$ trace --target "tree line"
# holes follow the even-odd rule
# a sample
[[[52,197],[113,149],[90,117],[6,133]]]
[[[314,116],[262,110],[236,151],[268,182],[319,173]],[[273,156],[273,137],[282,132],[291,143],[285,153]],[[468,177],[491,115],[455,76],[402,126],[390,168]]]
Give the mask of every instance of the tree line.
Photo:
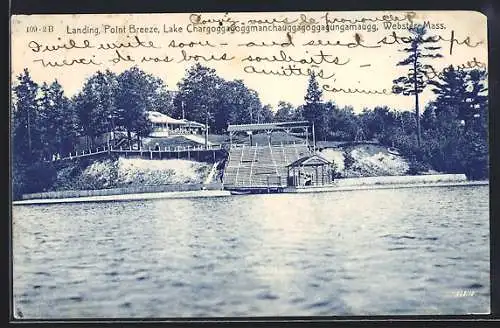
[[[178,92],[169,92],[162,80],[134,66],[118,75],[108,70],[97,72],[86,80],[81,90],[72,97],[67,97],[59,82],[37,84],[31,77],[27,69],[17,77],[17,82],[13,88],[11,122],[12,138],[13,180],[29,181],[30,191],[38,191],[36,180],[42,178],[38,171],[44,159],[50,159],[54,153],[69,154],[84,137],[88,148],[94,148],[99,136],[107,132],[119,130],[126,132],[128,142],[149,135],[151,127],[146,114],[148,110],[158,111],[176,118],[182,118],[208,124],[212,133],[224,133],[229,124],[276,122],[306,120],[314,124],[316,140],[361,141],[375,139],[385,146],[398,148],[411,161],[411,169],[414,173],[429,169],[450,173],[465,172],[472,178],[484,178],[488,175],[487,109],[487,72],[480,68],[455,68],[451,66],[440,75],[432,80],[425,79],[425,72],[431,68],[430,60],[440,57],[438,46],[421,43],[422,37],[415,37],[410,45],[403,50],[408,56],[395,65],[408,67],[408,73],[394,80],[393,93],[415,98],[415,111],[411,112],[381,106],[365,109],[357,115],[351,106],[340,107],[333,101],[323,101],[322,92],[314,74],[309,77],[303,105],[296,106],[284,101],[279,102],[275,110],[262,103],[257,92],[248,88],[241,80],[225,80],[212,69],[197,63],[187,70],[185,75],[177,84]],[[421,114],[419,95],[427,88],[431,88],[437,98],[426,105]],[[424,28],[416,28],[410,32],[422,36],[426,33]]]
[[[100,135],[112,131],[125,131],[130,142],[134,136],[139,139],[150,134],[151,125],[147,118],[147,111],[157,111],[179,119],[183,118],[207,124],[213,133],[224,133],[229,124],[268,122],[273,121],[273,113],[270,105],[262,105],[257,92],[246,87],[242,80],[228,81],[218,76],[213,69],[197,64],[187,70],[185,77],[178,83],[178,91],[174,93],[168,90],[162,80],[141,70],[135,66],[117,75],[109,70],[97,72],[86,80],[80,92],[70,98],[65,95],[62,87],[56,80],[49,85],[45,82],[40,85],[32,79],[27,69],[17,77],[17,82],[13,89],[12,132],[15,150],[24,162],[34,162],[47,159],[54,153],[66,154],[73,151],[80,137],[85,137],[87,148],[94,148]]]
[[[433,79],[427,78],[426,72],[434,70],[431,64],[433,59],[442,57],[434,40],[423,42],[426,31],[425,27],[417,27],[409,30],[414,36],[411,43],[401,50],[408,55],[395,65],[408,67],[407,74],[393,79],[393,93],[415,98],[414,112],[410,112],[381,106],[372,109],[366,108],[357,115],[350,106],[339,108],[331,101],[323,102],[321,90],[314,75],[310,76],[304,104],[293,110],[289,104],[281,103],[274,119],[305,119],[315,124],[316,140],[342,140],[347,141],[376,140],[383,145],[398,148],[410,162],[410,173],[414,174],[429,170],[450,173],[465,173],[470,179],[482,179],[488,177],[488,118],[487,71],[483,68],[459,68],[451,65]],[[437,97],[426,105],[422,114],[419,96],[428,87]]]
[[[103,72],[99,71],[86,79],[81,90],[75,95],[71,97],[66,96],[62,87],[56,80],[49,84],[45,82],[39,84],[33,80],[27,68],[19,75],[13,88],[11,120],[13,178],[15,189],[25,192],[39,191],[46,183],[42,180],[48,175],[39,173],[48,165],[43,164],[55,154],[66,156],[85,140],[85,148],[94,149],[98,144],[99,136],[114,131],[124,131],[130,145],[151,133],[151,125],[147,116],[147,111],[156,111],[175,117],[207,123],[212,133],[222,133],[226,131],[228,124],[235,124],[269,122],[273,120],[273,113],[269,105],[262,105],[257,92],[246,87],[242,80],[229,81],[219,77],[213,69],[197,64],[186,71],[186,75],[178,84],[178,92],[170,92],[162,80],[141,70],[135,66],[117,75],[109,70]]]

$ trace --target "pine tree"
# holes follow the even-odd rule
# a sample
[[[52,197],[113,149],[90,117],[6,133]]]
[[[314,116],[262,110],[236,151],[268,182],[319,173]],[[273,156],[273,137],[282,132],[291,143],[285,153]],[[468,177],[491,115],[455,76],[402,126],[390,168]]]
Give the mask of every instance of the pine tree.
[[[410,29],[412,36],[410,45],[406,48],[403,48],[402,51],[408,53],[408,57],[398,63],[397,66],[408,66],[410,67],[407,75],[398,78],[394,80],[393,92],[397,94],[402,94],[406,96],[414,96],[415,100],[415,111],[417,123],[417,144],[420,149],[421,145],[421,134],[420,119],[419,98],[419,94],[423,92],[427,84],[425,77],[425,71],[431,67],[431,65],[422,63],[424,58],[438,58],[443,56],[435,52],[442,47],[436,46],[426,46],[425,43],[436,43],[437,41],[431,38],[425,38],[426,32],[425,28],[423,26]]]
[[[12,127],[12,179],[13,197],[17,198],[24,193],[41,191],[49,186],[52,182],[54,170],[52,170],[51,166],[41,162],[44,158],[44,140],[46,140],[45,131],[44,127],[47,123],[40,105],[40,89],[37,83],[32,80],[28,70],[26,68],[24,72],[17,77],[17,84],[13,87]]]
[[[61,154],[67,154],[73,150],[76,139],[77,126],[76,123],[76,117],[73,106],[69,100],[65,95],[61,85],[55,80],[50,86],[45,83],[41,86],[42,95],[40,99],[41,115],[43,122],[43,135],[44,152],[49,159],[52,154],[58,153]]]
[[[319,87],[315,74],[313,73],[309,78],[307,91],[305,97],[306,105],[309,104],[317,104],[321,102],[322,98],[322,92]]]
[[[488,173],[488,128],[487,124],[488,108],[486,90],[487,71],[476,69],[469,70],[453,68],[451,65],[442,75],[439,80],[430,82],[436,87],[432,90],[437,96],[431,107],[435,116],[432,132],[440,142],[434,143],[435,154],[442,154],[442,158],[435,155],[432,159],[435,163],[449,171],[465,172],[469,178],[486,178]]]
[[[39,106],[38,102],[39,86],[31,78],[28,69],[24,69],[24,72],[17,77],[18,84],[13,88],[15,101],[15,105],[12,112],[13,126],[12,133],[13,149],[14,159],[25,164],[32,163],[42,158],[42,144],[40,138],[41,132],[39,122]]]
[[[322,92],[316,79],[315,73],[309,76],[307,91],[305,97],[305,103],[303,107],[303,114],[304,119],[308,121],[314,125],[315,139],[318,140],[326,138],[327,132],[327,127],[328,121],[326,115],[325,107],[322,101]]]
[[[472,69],[472,70],[457,69],[450,65],[443,73],[439,80],[428,82],[435,87],[431,90],[438,96],[433,103],[435,109],[436,115],[442,118],[445,116],[451,117],[464,122],[465,127],[469,127],[474,119],[483,116],[487,116],[487,94],[484,93],[487,91],[486,82],[487,74],[485,70]]]
[[[43,81],[41,88],[41,96],[39,100],[40,108],[40,121],[45,122],[40,127],[42,131],[42,139],[44,158],[49,159],[53,154],[57,153],[57,132],[59,121],[57,113],[55,109],[54,96],[55,96],[47,83]]]

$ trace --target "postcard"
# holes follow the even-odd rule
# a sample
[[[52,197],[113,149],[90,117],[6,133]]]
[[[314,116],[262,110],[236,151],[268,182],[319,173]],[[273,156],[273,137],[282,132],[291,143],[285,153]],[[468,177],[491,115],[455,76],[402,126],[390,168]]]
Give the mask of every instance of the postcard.
[[[12,312],[13,319],[58,320],[104,318],[238,318],[259,317],[403,315],[457,315],[490,313],[488,101],[488,40],[486,15],[471,11],[393,11],[331,12],[247,12],[136,14],[18,15],[11,16],[11,70]]]

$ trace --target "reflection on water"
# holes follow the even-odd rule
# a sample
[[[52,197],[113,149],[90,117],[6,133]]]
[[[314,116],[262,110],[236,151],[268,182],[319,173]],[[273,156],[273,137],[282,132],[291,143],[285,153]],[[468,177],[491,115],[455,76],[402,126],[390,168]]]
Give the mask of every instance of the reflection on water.
[[[489,238],[488,187],[470,187],[397,189],[309,194],[254,195],[205,199],[181,199],[51,205],[17,206],[13,207],[14,297],[15,305],[25,318],[234,316],[422,314],[460,314],[489,312]]]

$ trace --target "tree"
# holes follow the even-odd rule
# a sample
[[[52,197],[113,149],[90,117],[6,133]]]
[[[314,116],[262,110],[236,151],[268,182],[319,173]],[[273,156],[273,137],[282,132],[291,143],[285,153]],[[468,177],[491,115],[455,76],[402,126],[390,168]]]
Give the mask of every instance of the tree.
[[[380,141],[384,138],[386,134],[390,127],[394,126],[394,121],[397,114],[393,112],[386,106],[381,107],[377,105],[373,110],[365,109],[363,111],[359,116],[363,130],[365,134],[369,139],[376,138]]]
[[[269,123],[274,121],[274,114],[272,110],[272,107],[268,104],[263,106],[262,106],[258,112],[257,117],[257,123]]]
[[[246,87],[242,80],[236,80],[232,81],[222,81],[220,90],[220,99],[222,99],[221,103],[215,111],[222,111],[229,114],[228,121],[224,122],[216,122],[218,126],[224,125],[224,129],[227,128],[227,124],[251,124],[259,122],[262,109],[262,105],[257,92]]]
[[[163,82],[159,79],[150,74],[149,75],[135,66],[119,74],[117,80],[118,82],[116,94],[116,106],[118,114],[118,122],[120,127],[127,131],[127,135],[130,144],[132,141],[132,133],[134,133],[139,142],[141,137],[147,136],[151,131],[151,123],[147,116],[147,111],[152,110],[157,110],[161,105],[159,99],[163,99],[165,95],[165,88]]]
[[[13,152],[15,161],[24,164],[32,163],[42,158],[42,154],[41,129],[38,98],[39,90],[38,84],[33,81],[29,73],[28,69],[24,69],[23,73],[17,77],[18,84],[13,88],[15,101],[12,114],[13,122]]]
[[[75,106],[71,100],[67,98],[64,98],[64,104],[59,108],[64,111],[61,115],[63,119],[61,123],[61,127],[59,131],[59,152],[62,154],[67,154],[74,151],[78,140],[78,118]]]
[[[207,122],[212,128],[221,129],[220,121],[226,121],[230,112],[216,114],[217,108],[220,100],[218,91],[222,84],[222,79],[216,75],[215,70],[201,65],[198,63],[187,70],[185,77],[177,84],[179,91],[175,97],[174,102],[175,109],[174,116],[180,118],[182,117],[182,112],[184,109],[185,119],[201,122]],[[215,123],[216,117],[220,120],[216,128]]]
[[[419,148],[421,145],[421,131],[420,122],[419,99],[419,95],[425,88],[427,84],[425,77],[425,73],[432,65],[422,63],[424,58],[435,58],[442,57],[442,55],[435,52],[442,47],[436,46],[425,46],[424,43],[434,43],[439,42],[432,38],[424,38],[426,34],[425,26],[418,26],[409,30],[412,35],[409,47],[403,48],[402,51],[409,54],[407,58],[397,63],[397,66],[409,66],[408,74],[405,76],[401,76],[393,81],[393,92],[397,94],[402,94],[406,96],[414,96],[415,100],[415,112],[417,124],[416,123],[417,143]]]
[[[430,127],[428,133],[432,139],[427,148],[427,160],[432,162],[434,166],[444,171],[466,173],[468,177],[475,179],[488,177],[488,151],[487,120],[488,112],[486,91],[487,91],[486,83],[487,75],[486,71],[477,69],[468,70],[449,67],[442,75],[439,80],[430,82],[436,87],[432,90],[437,96],[436,100],[430,104],[427,111],[431,112],[427,115],[426,124]]]
[[[215,70],[201,65],[197,63],[188,70],[185,77],[178,84],[179,91],[175,97],[174,102],[175,107],[174,116],[181,118],[183,111],[185,118],[200,122],[207,122],[212,132],[222,133],[226,131],[228,124],[258,123],[258,121],[270,118],[270,113],[263,108],[257,92],[250,89],[240,80],[227,81],[217,75]]]
[[[355,140],[360,124],[361,126],[359,117],[355,114],[353,108],[350,106],[339,108],[332,103],[333,102],[329,102],[325,105],[329,109],[328,120],[327,120],[329,128],[331,132],[331,137],[338,140],[351,141]]]
[[[408,135],[415,135],[415,139],[416,137],[416,122],[415,114],[414,112],[406,111],[400,111],[394,110],[392,113],[395,125],[399,125],[401,128],[402,133],[404,133]],[[422,115],[422,120],[424,117],[424,115]]]
[[[11,121],[12,145],[12,185],[13,197],[17,198],[23,193],[29,185],[29,181],[26,177],[26,173],[30,165],[41,158],[41,142],[39,142],[39,135],[38,112],[38,95],[39,89],[38,84],[33,81],[29,73],[28,69],[24,69],[23,73],[17,76],[17,84],[13,87]]]
[[[42,131],[42,140],[44,157],[48,159],[53,154],[57,153],[57,133],[58,125],[60,120],[58,116],[57,110],[55,108],[58,104],[55,103],[57,97],[56,92],[49,87],[46,82],[43,82],[41,89],[41,93],[42,95],[39,100],[40,108],[40,112],[41,120],[45,122],[45,124],[41,126]]]
[[[163,85],[163,80],[157,81],[161,84],[156,92],[156,96],[155,96],[151,105],[151,110],[153,110],[165,114],[169,116],[173,116],[175,111],[174,101],[175,93],[166,89],[166,85]]]
[[[118,112],[116,104],[117,78],[115,74],[109,71],[104,72],[98,71],[86,81],[81,92],[76,95],[73,100],[76,112],[78,117],[79,125],[82,131],[87,137],[87,145],[90,149],[94,146],[96,137],[102,133],[113,131],[118,117]]]
[[[47,155],[47,144],[52,145],[49,130],[52,117],[47,115],[46,106],[57,107],[60,102],[62,90],[58,84],[46,85],[41,88],[31,78],[29,72],[26,68],[17,78],[17,84],[13,87],[12,128],[12,177],[13,197],[17,198],[24,193],[41,191],[49,188],[55,176],[55,169],[48,163],[41,162]],[[48,92],[52,95],[47,96]]]
[[[280,101],[278,104],[278,108],[274,116],[274,121],[277,122],[285,122],[294,121],[296,118],[296,110],[292,104],[288,102]]]
[[[45,122],[43,125],[42,142],[44,146],[44,153],[47,159],[55,153],[68,153],[73,150],[76,139],[77,124],[74,109],[69,100],[64,94],[62,87],[56,79],[50,86],[43,82],[41,89],[42,95],[40,99],[40,109],[41,119]]]
[[[327,134],[327,117],[325,108],[322,102],[322,92],[316,79],[315,74],[311,74],[308,81],[308,85],[305,97],[305,103],[303,107],[303,117],[308,121],[314,125],[315,132],[315,136],[316,140],[325,139]]]
[[[476,117],[487,116],[487,95],[484,93],[487,91],[486,80],[487,74],[485,70],[472,69],[474,70],[455,69],[453,66],[449,66],[444,72],[439,80],[431,81],[429,83],[436,87],[431,90],[437,95],[434,106],[437,115],[443,116],[445,111],[456,119],[463,121],[465,126],[469,127]]]

